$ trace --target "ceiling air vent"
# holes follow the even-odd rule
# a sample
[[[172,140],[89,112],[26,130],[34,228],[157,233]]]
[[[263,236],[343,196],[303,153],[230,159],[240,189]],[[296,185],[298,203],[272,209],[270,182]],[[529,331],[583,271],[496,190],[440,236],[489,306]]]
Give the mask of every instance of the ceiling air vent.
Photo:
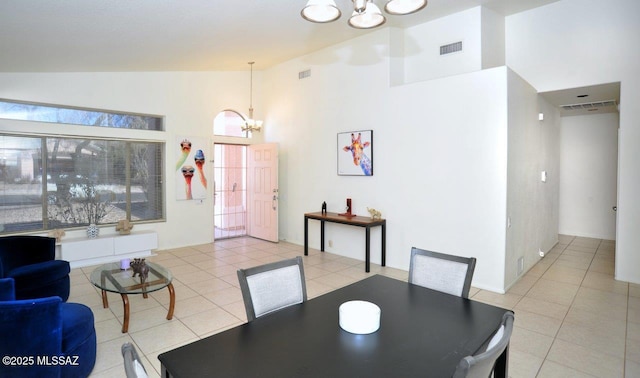
[[[444,55],[462,51],[462,41],[458,41],[460,42],[457,42],[441,46],[440,47],[440,55]]]
[[[560,107],[564,110],[588,110],[596,108],[616,106],[616,100],[608,100],[606,101],[600,101],[587,103],[575,104],[563,105]]]
[[[299,79],[303,79],[311,76],[311,71],[312,70],[308,69],[304,71],[300,71],[298,77],[299,75]]]

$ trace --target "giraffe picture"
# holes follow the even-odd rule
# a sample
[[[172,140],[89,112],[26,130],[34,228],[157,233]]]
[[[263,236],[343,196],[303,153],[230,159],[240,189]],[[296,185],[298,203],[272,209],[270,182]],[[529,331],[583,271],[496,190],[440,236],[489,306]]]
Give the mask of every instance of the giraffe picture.
[[[363,130],[361,131],[355,131],[338,133],[337,155],[338,175],[365,176],[373,176],[373,130]]]

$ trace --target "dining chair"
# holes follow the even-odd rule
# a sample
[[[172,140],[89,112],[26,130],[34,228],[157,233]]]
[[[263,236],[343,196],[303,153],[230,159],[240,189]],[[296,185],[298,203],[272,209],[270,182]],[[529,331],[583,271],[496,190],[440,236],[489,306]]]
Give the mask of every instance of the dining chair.
[[[451,255],[425,250],[413,247],[411,251],[411,256],[408,282],[410,283],[464,298],[468,298],[468,296],[475,267],[476,259]]]
[[[133,344],[127,342],[122,345],[121,350],[124,360],[124,364],[125,374],[127,378],[147,378],[148,376],[146,371]]]
[[[244,302],[248,321],[252,321],[259,317],[292,305],[301,303],[307,300],[305,279],[302,258],[298,256],[294,258],[275,262],[245,269],[239,269],[237,273]]]
[[[508,347],[512,333],[514,320],[514,313],[508,310],[503,316],[501,324],[493,336],[484,352],[471,356],[464,357],[458,364],[452,378],[485,378],[490,377],[495,367],[497,360],[500,356]],[[508,360],[504,363],[508,364]]]

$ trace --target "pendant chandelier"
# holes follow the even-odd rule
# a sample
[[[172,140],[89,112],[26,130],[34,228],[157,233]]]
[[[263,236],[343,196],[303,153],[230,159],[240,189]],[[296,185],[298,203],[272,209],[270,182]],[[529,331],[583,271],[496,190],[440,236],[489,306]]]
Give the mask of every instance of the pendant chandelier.
[[[379,7],[375,4],[373,0],[352,0],[354,10],[347,23],[354,28],[365,29],[373,28],[384,24],[386,20]],[[309,0],[301,12],[302,17],[309,21],[319,23],[325,23],[335,21],[342,15],[334,0]],[[416,12],[427,6],[427,0],[388,0],[384,7],[385,12],[392,15],[404,15]]]
[[[253,117],[252,96],[252,85],[253,81],[252,78],[253,64],[256,62],[248,62],[251,68],[250,73],[250,101],[249,114],[249,118],[245,120],[245,125],[241,127],[241,131],[247,131],[252,132],[257,131],[257,132],[261,131],[262,126],[263,122],[262,120],[255,120]]]

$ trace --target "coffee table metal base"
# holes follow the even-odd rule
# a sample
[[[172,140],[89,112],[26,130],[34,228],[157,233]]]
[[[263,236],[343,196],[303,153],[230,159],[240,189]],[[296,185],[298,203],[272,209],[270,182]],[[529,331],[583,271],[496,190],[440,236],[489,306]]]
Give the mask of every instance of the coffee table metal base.
[[[122,333],[127,333],[129,324],[130,314],[130,306],[127,293],[120,293],[123,302],[124,312],[124,316],[122,329]],[[170,295],[170,301],[168,313],[166,319],[172,320],[175,306],[175,291],[171,282],[167,285]],[[162,282],[160,281],[167,282],[162,279],[156,281],[146,282],[130,286],[125,289],[130,290],[138,289],[142,288],[144,291],[144,287],[148,285],[152,285]],[[114,272],[119,271],[117,270],[112,271],[102,271],[102,280],[108,279],[115,281],[111,275]],[[103,308],[109,308],[108,299],[106,290],[101,290],[103,304]],[[143,291],[142,295],[145,299],[148,298],[148,293]]]

